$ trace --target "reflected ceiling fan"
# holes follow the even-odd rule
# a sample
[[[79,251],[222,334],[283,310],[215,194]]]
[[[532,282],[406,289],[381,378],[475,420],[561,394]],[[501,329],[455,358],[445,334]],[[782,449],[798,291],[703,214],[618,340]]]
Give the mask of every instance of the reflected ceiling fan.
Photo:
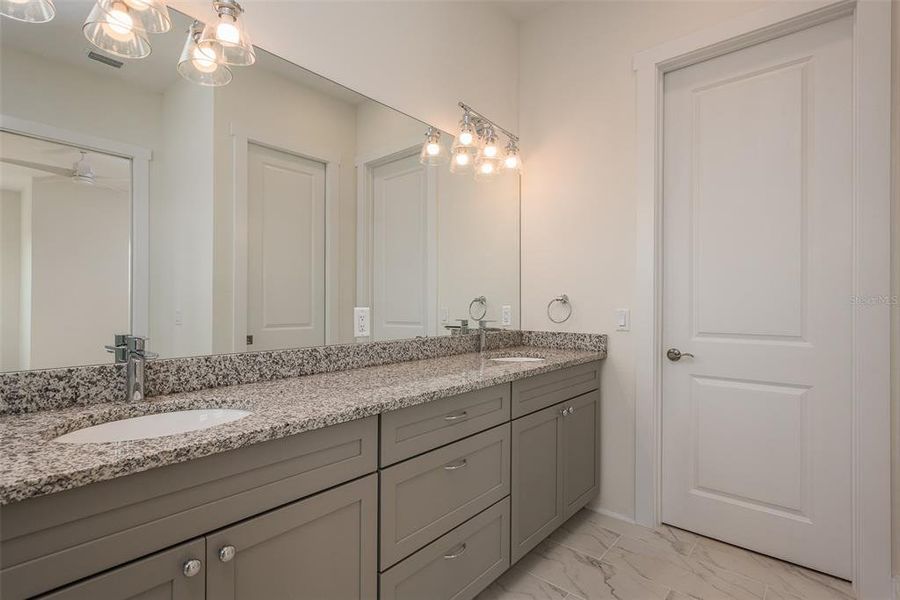
[[[45,172],[54,175],[53,180],[65,180],[84,185],[88,185],[120,192],[128,192],[129,179],[114,178],[97,175],[89,161],[86,151],[80,151],[81,156],[70,169],[41,163],[11,158],[0,158],[0,162]]]

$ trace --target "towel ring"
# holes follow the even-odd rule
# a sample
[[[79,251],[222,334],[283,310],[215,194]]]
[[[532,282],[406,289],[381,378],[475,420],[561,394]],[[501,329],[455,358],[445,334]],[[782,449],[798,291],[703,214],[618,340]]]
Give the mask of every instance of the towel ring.
[[[550,321],[558,324],[566,322],[572,316],[572,306],[567,294],[563,294],[552,299],[547,306],[547,315]],[[568,309],[566,316],[559,320],[556,319],[552,316],[551,309],[554,303],[559,303],[567,307]]]
[[[471,301],[468,309],[469,315],[472,319],[477,321],[482,319],[486,316],[487,308],[487,301],[485,296],[478,296]],[[473,314],[473,309],[476,304],[480,304],[482,308],[480,315]]]

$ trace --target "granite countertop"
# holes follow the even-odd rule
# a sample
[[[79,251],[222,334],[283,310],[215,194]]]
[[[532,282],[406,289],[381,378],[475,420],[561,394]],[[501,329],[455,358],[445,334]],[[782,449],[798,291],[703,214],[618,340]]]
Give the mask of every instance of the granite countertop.
[[[604,358],[606,353],[578,350],[563,350],[528,346],[487,353],[489,357],[520,355],[544,358],[541,362],[502,363],[471,353],[241,385],[159,396],[137,403],[110,403],[0,417],[0,505],[90,484],[365,417]],[[197,408],[235,408],[253,413],[240,420],[203,430],[152,439],[107,443],[73,444],[54,442],[55,437],[90,425],[147,414]]]

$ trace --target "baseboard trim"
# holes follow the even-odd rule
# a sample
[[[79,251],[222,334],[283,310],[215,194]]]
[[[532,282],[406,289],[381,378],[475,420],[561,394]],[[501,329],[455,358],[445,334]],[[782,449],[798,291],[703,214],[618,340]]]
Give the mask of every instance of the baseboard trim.
[[[636,521],[631,517],[612,511],[599,507],[589,505],[585,507],[597,513],[622,521],[632,524],[636,524]],[[895,600],[900,600],[900,598],[896,598]]]

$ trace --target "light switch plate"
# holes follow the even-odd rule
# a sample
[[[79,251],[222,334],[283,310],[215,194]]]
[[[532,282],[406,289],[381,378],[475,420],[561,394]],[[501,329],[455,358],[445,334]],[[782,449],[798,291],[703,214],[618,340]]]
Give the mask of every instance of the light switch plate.
[[[616,309],[616,331],[630,331],[630,309]]]
[[[503,326],[507,326],[511,325],[512,317],[512,312],[511,305],[502,305],[501,314],[501,323]]]
[[[354,307],[354,337],[370,337],[370,311],[369,307]]]

